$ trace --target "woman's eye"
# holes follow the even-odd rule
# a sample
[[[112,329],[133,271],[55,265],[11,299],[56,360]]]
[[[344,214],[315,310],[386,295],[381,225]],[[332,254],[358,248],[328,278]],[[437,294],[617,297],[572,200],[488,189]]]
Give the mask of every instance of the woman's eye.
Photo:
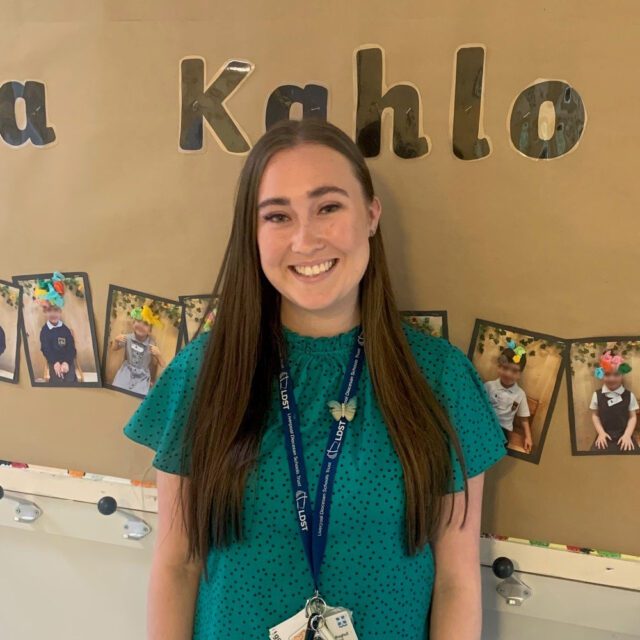
[[[334,203],[332,204],[326,205],[323,207],[322,207],[321,211],[325,210],[328,208],[333,208],[337,209],[341,208],[342,205],[338,203]]]
[[[274,218],[278,218],[285,217],[284,214],[279,214],[275,213],[273,214],[268,214],[264,216],[264,220],[268,221],[272,221]],[[278,222],[280,221],[275,221]]]

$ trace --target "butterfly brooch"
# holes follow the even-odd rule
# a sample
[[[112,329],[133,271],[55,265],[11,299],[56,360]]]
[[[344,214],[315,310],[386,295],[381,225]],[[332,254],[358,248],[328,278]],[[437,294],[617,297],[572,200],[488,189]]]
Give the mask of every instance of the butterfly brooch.
[[[346,418],[350,422],[354,418],[357,406],[357,399],[354,395],[347,403],[340,403],[334,400],[329,400],[327,404],[333,418],[338,421],[342,418]]]

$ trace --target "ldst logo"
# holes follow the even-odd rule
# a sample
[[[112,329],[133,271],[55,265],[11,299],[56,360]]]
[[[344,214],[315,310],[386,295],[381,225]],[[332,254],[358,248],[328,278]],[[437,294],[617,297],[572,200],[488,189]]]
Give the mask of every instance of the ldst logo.
[[[341,418],[338,424],[338,429],[335,438],[333,442],[327,450],[327,457],[332,460],[336,458],[341,445],[342,440],[346,423],[344,418]]]
[[[288,373],[281,373],[279,378],[280,384],[280,392],[282,405],[284,409],[289,409],[290,407],[288,400],[288,395],[286,391],[286,387],[288,382]]]
[[[304,532],[308,530],[308,524],[306,519],[306,515],[304,511],[306,505],[306,501],[308,497],[307,493],[302,490],[298,490],[295,495],[296,505],[301,528]]]

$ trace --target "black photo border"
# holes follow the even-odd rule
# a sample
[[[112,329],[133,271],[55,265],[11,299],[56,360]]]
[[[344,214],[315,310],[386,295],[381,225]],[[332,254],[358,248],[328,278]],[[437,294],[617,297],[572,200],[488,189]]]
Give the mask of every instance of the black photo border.
[[[209,299],[213,297],[211,293],[207,293],[199,295],[197,294],[182,295],[178,296],[180,301],[183,306],[182,311],[182,330],[180,336],[180,341],[181,347],[184,346],[190,342],[187,329],[186,308],[185,301],[191,299],[195,298],[202,299]]]
[[[116,290],[128,293],[150,299],[181,306],[180,325],[178,329],[178,338],[176,344],[176,349],[173,358],[180,350],[181,337],[183,330],[184,311],[182,303],[178,300],[168,298],[110,283],[108,287],[107,303],[106,304],[102,359],[101,364],[101,368],[103,376],[103,387],[128,395],[142,399],[148,396],[125,389],[107,382],[105,374],[110,330],[110,325],[111,319],[110,314],[113,301],[113,295]]]
[[[543,333],[524,328],[497,322],[481,318],[476,318],[471,339],[467,353],[467,357],[473,364],[473,355],[479,332],[480,325],[487,325],[539,339],[546,339],[564,345],[563,355],[560,364],[550,399],[547,413],[543,425],[539,443],[535,454],[528,454],[506,448],[507,455],[535,464],[539,464],[546,439],[552,416],[555,410],[557,398],[567,364],[568,350],[568,340],[555,335]]]
[[[400,312],[402,316],[425,316],[442,317],[442,338],[449,341],[448,320],[448,312],[445,310],[401,310]]]
[[[32,387],[60,389],[65,388],[103,388],[96,328],[92,296],[88,272],[67,270],[59,272],[66,277],[81,277],[84,284],[84,296],[86,301],[88,314],[97,380],[96,382],[78,382],[62,385],[54,385],[44,382],[36,382],[33,367],[26,331],[23,314],[20,314],[20,323],[27,363]],[[26,280],[50,279],[54,272],[14,275],[11,280],[22,289],[19,283]],[[21,296],[21,311],[24,301],[24,289]]]
[[[617,456],[632,457],[633,454],[623,452],[618,449],[614,451],[604,453],[600,453],[595,451],[579,451],[577,447],[576,422],[575,420],[574,401],[572,382],[571,363],[570,359],[571,347],[575,344],[594,342],[640,341],[640,336],[632,336],[602,336],[579,338],[575,338],[568,340],[566,375],[569,422],[572,456],[593,456],[602,457]],[[640,447],[636,446],[635,452],[640,456]]]
[[[18,290],[18,305],[17,324],[15,328],[16,334],[16,347],[14,357],[15,366],[13,379],[10,380],[0,376],[0,382],[12,384],[19,384],[20,364],[20,350],[22,339],[22,314],[23,292],[23,288],[15,283],[4,279],[0,279],[0,284],[8,286]]]

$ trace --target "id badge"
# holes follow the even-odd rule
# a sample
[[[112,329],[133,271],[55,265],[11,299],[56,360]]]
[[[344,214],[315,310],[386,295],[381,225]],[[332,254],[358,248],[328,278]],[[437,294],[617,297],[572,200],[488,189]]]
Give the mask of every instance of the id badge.
[[[352,611],[342,607],[327,607],[323,613],[324,621],[318,630],[316,637],[322,640],[358,640],[352,621]],[[308,617],[305,607],[301,611],[274,627],[270,628],[269,640],[304,640],[307,629]]]
[[[352,615],[352,611],[342,607],[332,607],[327,609],[324,615],[325,619],[325,624],[321,629],[321,633],[327,633],[322,637],[326,640],[357,640],[357,635],[353,626]]]

